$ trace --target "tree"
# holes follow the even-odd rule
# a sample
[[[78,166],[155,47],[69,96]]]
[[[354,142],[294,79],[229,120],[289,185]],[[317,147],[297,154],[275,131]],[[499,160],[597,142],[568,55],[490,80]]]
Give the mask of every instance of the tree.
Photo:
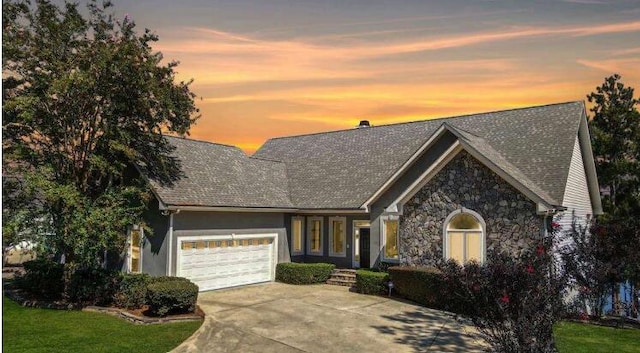
[[[3,193],[3,201],[28,212],[40,223],[40,240],[52,252],[64,255],[67,263],[85,267],[97,267],[101,262],[105,251],[121,252],[124,247],[127,227],[140,221],[150,197],[149,186],[139,176],[140,171],[162,183],[171,183],[181,176],[179,162],[171,157],[172,147],[162,136],[167,133],[185,135],[197,118],[193,94],[189,88],[190,82],[174,83],[176,62],[163,63],[162,53],[152,51],[151,44],[159,39],[148,28],[139,36],[135,30],[135,23],[127,16],[117,21],[108,0],[101,4],[91,0],[83,14],[76,4],[65,1],[60,7],[46,0],[3,1],[3,122],[3,174],[17,177],[20,183]]]
[[[637,249],[640,239],[640,223],[637,216],[640,215],[640,114],[637,108],[640,103],[639,99],[634,98],[634,89],[623,84],[619,75],[615,74],[605,79],[603,84],[587,96],[589,102],[595,104],[591,109],[593,115],[589,123],[597,172],[600,185],[608,188],[610,195],[603,198],[603,207],[604,215],[598,219],[598,230],[609,242],[600,255],[612,270],[610,277],[612,290],[619,282],[629,280],[640,285],[640,254]],[[617,290],[613,290],[614,302],[617,302]]]

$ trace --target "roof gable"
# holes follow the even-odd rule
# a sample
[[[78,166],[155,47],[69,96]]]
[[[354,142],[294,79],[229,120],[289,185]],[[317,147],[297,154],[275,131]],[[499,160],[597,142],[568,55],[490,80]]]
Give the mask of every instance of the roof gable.
[[[254,156],[282,161],[287,164],[291,201],[298,207],[332,209],[359,208],[394,176],[421,149],[444,122],[458,133],[458,137],[474,150],[483,155],[522,183],[528,189],[552,205],[563,198],[573,146],[573,139],[567,136],[576,136],[584,108],[583,102],[566,103],[432,120],[272,139],[267,141]]]
[[[243,151],[236,147],[175,137],[166,137],[175,148],[174,155],[179,159],[184,175],[172,185],[161,185],[151,181],[155,191],[161,202],[166,205],[211,207],[215,206],[228,207],[293,208],[289,198],[285,163],[280,162],[248,157]]]

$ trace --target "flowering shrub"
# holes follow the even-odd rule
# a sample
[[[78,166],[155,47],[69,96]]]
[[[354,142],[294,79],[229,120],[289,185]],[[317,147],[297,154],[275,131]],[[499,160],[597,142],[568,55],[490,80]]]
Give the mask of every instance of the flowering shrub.
[[[555,352],[552,328],[562,308],[562,292],[566,281],[554,264],[554,258],[550,253],[552,242],[550,237],[541,241],[539,245],[524,254],[518,259],[503,254],[491,253],[485,265],[472,262],[462,266],[452,260],[442,266],[444,287],[442,295],[450,299],[446,305],[446,309],[468,316],[494,352]]]

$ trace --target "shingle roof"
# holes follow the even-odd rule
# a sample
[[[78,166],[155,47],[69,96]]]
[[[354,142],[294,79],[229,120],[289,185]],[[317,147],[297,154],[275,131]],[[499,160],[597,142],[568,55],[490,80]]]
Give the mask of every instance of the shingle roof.
[[[184,176],[170,186],[162,186],[156,183],[152,183],[157,194],[166,205],[192,206],[249,207],[292,208],[293,206],[289,198],[285,164],[280,162],[248,157],[243,151],[236,147],[194,140],[172,137],[167,137],[168,141],[177,148],[173,153],[180,161]]]
[[[548,105],[448,118],[370,127],[272,139],[268,141],[256,152],[255,157],[283,161],[287,166],[289,193],[292,202],[296,207],[312,209],[357,209],[377,190],[415,153],[444,122],[478,137],[474,144],[475,148],[480,149],[517,179],[553,202],[563,199],[574,143],[584,110],[583,101]]]

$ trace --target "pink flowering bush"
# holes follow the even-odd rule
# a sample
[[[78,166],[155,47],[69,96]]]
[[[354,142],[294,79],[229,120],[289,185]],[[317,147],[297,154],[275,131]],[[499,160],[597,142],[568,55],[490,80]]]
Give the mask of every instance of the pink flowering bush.
[[[554,258],[550,253],[552,242],[550,237],[540,241],[540,244],[518,258],[496,253],[490,254],[485,265],[472,262],[462,266],[451,260],[442,267],[444,288],[443,296],[449,298],[447,306],[448,310],[468,316],[494,352],[556,352],[552,330],[554,324],[562,311],[562,292],[566,282],[554,263]]]

